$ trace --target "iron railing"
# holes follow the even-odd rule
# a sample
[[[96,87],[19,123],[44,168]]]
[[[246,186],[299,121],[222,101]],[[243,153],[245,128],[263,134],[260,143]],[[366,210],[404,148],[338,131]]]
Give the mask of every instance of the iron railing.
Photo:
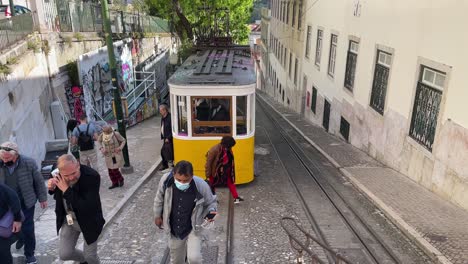
[[[22,14],[8,19],[4,19],[0,20],[0,50],[3,50],[13,44],[25,38],[29,34],[33,33],[34,25],[32,15],[31,13]]]
[[[62,32],[102,32],[103,28],[101,6],[97,4],[78,1],[77,2],[65,0],[55,0],[56,4],[58,25],[54,28]],[[112,32],[115,33],[127,33],[131,32],[158,33],[170,32],[168,22],[160,18],[141,14],[114,10],[110,10],[110,16]],[[46,13],[55,11],[51,9],[46,9]],[[53,14],[47,16],[52,18]]]

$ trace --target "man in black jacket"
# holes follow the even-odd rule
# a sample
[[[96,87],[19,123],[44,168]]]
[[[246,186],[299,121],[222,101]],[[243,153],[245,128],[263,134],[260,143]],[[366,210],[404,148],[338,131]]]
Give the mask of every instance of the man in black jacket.
[[[162,165],[161,171],[169,168],[169,161],[173,165],[172,163],[174,158],[173,149],[173,138],[172,134],[171,115],[169,112],[169,107],[165,104],[160,104],[159,109],[161,116],[161,138],[163,141],[163,145],[161,149]]]
[[[78,261],[82,263],[96,264],[101,263],[97,254],[97,240],[102,231],[105,221],[103,217],[99,192],[100,182],[100,175],[94,170],[88,166],[82,165],[70,154],[65,154],[60,157],[57,162],[58,172],[52,174],[55,176],[48,181],[48,185],[49,193],[54,195],[56,202],[57,232],[61,229],[60,236],[59,256],[61,260],[71,260]],[[85,241],[83,251],[79,250],[75,248],[80,233],[82,233]]]

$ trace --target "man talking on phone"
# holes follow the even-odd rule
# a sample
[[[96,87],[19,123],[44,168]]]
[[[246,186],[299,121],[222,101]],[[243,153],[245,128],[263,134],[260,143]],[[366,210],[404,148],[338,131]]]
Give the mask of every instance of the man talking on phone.
[[[100,175],[93,169],[78,162],[73,155],[66,154],[59,157],[57,164],[57,169],[52,172],[53,178],[49,179],[48,184],[49,193],[53,195],[56,203],[57,233],[60,231],[59,256],[61,260],[71,260],[89,264],[99,264],[100,262],[97,252],[97,240],[102,231],[105,221],[103,217],[100,197],[99,193],[100,181]],[[82,232],[85,241],[83,251],[76,249],[77,240]]]
[[[187,256],[189,264],[201,264],[202,260],[200,232],[207,223],[212,223],[217,213],[217,197],[213,195],[209,186],[203,179],[193,175],[193,167],[191,163],[187,161],[180,161],[175,166],[173,170],[162,177],[160,181],[154,203],[155,223],[160,229],[164,229],[170,237],[169,242],[171,264],[184,264]]]

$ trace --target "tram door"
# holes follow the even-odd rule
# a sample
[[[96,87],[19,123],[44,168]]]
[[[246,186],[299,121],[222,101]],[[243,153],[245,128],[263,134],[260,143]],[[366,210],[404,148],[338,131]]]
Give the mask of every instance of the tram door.
[[[330,109],[331,107],[329,102],[325,99],[324,104],[323,122],[323,126],[326,130],[328,133],[329,127]]]

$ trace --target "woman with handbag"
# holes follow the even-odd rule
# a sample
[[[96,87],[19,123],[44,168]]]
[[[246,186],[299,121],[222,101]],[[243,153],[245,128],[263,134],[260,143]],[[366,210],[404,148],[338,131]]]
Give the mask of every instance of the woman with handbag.
[[[14,241],[15,233],[18,233],[21,229],[22,222],[21,207],[20,201],[15,191],[9,187],[3,184],[0,184],[0,257],[1,263],[9,264],[13,263],[12,255],[10,249],[11,245]]]
[[[124,184],[124,179],[120,171],[124,164],[124,162],[122,150],[126,143],[125,137],[124,139],[119,132],[113,130],[111,126],[107,125],[103,127],[103,132],[99,135],[98,140],[101,146],[100,149],[101,153],[104,155],[106,164],[112,184],[108,189],[113,189],[117,187],[122,187]]]

